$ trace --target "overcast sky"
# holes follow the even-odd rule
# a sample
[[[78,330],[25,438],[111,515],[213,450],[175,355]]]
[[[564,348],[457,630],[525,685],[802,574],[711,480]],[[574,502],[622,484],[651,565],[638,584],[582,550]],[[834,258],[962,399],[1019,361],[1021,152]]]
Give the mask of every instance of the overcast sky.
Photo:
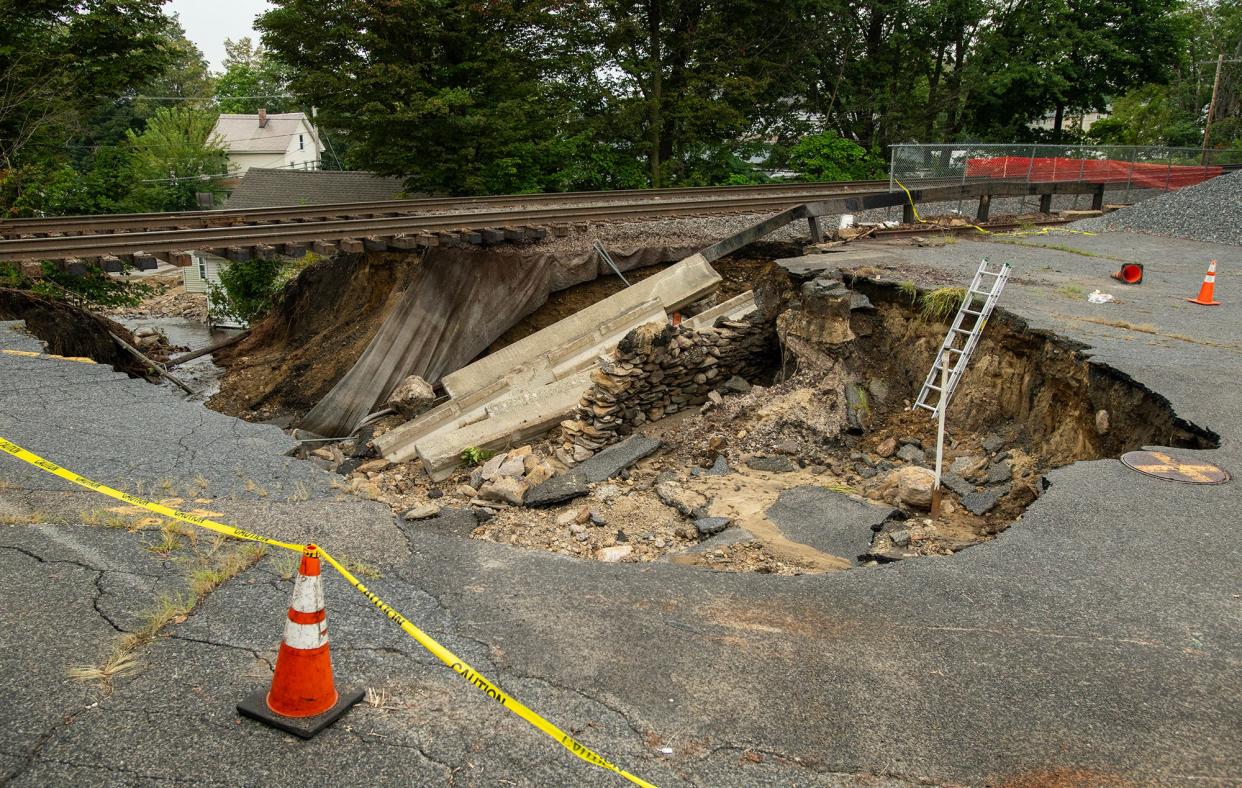
[[[195,43],[204,54],[213,72],[221,72],[224,53],[223,43],[225,38],[237,39],[247,36],[257,40],[253,27],[254,18],[270,8],[270,4],[265,0],[168,0],[164,11],[178,15],[189,39]]]

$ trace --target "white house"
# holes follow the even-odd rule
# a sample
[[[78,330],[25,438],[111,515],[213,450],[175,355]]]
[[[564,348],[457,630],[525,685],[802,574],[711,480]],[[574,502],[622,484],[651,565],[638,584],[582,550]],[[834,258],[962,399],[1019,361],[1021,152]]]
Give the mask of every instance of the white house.
[[[219,114],[213,133],[227,150],[231,174],[242,174],[252,167],[273,168],[318,169],[324,149],[315,128],[303,112],[268,114],[263,108],[256,114]]]

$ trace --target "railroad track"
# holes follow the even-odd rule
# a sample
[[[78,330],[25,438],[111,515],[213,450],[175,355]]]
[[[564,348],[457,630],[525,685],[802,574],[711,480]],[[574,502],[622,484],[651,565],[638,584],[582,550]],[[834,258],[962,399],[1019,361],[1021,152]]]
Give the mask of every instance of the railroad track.
[[[271,224],[353,218],[384,218],[423,213],[458,213],[467,210],[508,207],[548,207],[581,204],[635,203],[699,200],[715,202],[762,197],[802,197],[803,201],[848,192],[888,191],[888,181],[865,180],[821,183],[788,183],[745,186],[707,187],[526,194],[447,198],[439,197],[303,206],[295,205],[253,209],[228,209],[201,211],[0,219],[0,237],[11,238],[23,236],[66,236],[154,229],[186,229]],[[920,181],[919,186],[958,184],[961,178]]]
[[[415,248],[445,244],[487,244],[568,234],[571,228],[583,230],[591,223],[731,213],[769,213],[807,204],[834,205],[834,212],[854,211],[905,203],[905,193],[888,191],[887,183],[864,186],[856,184],[807,194],[804,190],[784,189],[689,198],[664,197],[658,200],[586,202],[579,198],[570,201],[508,207],[478,203],[458,212],[422,213],[208,227],[165,229],[43,237],[19,237],[0,240],[0,260],[20,262],[29,273],[38,273],[37,260],[59,260],[67,271],[85,270],[87,263],[98,262],[107,270],[120,270],[123,258],[142,267],[154,267],[156,254],[178,265],[190,265],[190,250],[207,250],[237,260],[281,254],[300,256],[308,246],[321,254]],[[928,202],[992,195],[1044,194],[1099,191],[1096,185],[1076,183],[1024,184],[991,180],[984,182],[913,188],[914,200]]]

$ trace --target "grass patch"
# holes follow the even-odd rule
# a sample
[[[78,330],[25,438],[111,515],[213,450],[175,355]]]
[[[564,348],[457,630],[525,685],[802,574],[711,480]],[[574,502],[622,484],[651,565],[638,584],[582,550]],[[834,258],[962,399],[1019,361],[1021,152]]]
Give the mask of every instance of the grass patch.
[[[905,280],[898,283],[897,287],[901,295],[910,299],[910,303],[912,306],[916,303],[918,296],[918,286],[911,280]]]
[[[291,551],[282,551],[272,560],[272,567],[278,574],[281,580],[286,581],[292,580],[296,575],[301,559],[300,555]]]
[[[33,510],[28,512],[13,514],[0,514],[0,526],[25,525],[37,524],[50,521],[49,517],[46,513],[39,510]]]
[[[305,483],[301,481],[296,481],[293,491],[289,497],[289,500],[299,502],[310,500],[311,495],[310,491]]]
[[[201,600],[225,582],[256,563],[266,554],[267,548],[265,544],[245,545],[237,550],[221,552],[214,549],[211,555],[204,559],[202,565],[191,571],[189,582],[191,591],[197,599]]]
[[[923,294],[920,298],[920,313],[925,319],[941,321],[946,319],[958,309],[966,295],[966,288],[945,287],[933,290]]]
[[[1056,293],[1064,297],[1076,300],[1081,300],[1084,296],[1085,290],[1078,285],[1068,284],[1057,288]]]

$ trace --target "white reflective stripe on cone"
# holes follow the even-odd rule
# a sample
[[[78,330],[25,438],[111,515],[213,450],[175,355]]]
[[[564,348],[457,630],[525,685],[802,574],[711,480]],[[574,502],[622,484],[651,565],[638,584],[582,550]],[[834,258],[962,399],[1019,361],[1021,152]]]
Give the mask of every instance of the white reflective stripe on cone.
[[[1214,283],[1214,275],[1210,274],[1205,277],[1205,283]]]
[[[327,626],[325,621],[315,624],[300,624],[287,620],[284,635],[284,643],[292,648],[308,650],[317,648],[327,643]]]
[[[324,609],[324,599],[319,576],[307,576],[299,575],[296,580],[290,605],[291,609],[303,613],[314,613]]]

